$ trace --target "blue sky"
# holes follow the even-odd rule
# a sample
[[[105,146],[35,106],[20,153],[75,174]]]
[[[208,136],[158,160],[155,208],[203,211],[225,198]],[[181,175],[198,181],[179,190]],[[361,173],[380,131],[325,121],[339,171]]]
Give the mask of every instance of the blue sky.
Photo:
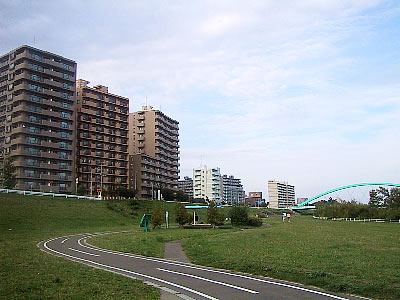
[[[28,44],[75,60],[78,64],[78,77],[89,80],[93,84],[108,85],[110,92],[130,97],[130,111],[136,111],[147,102],[180,122],[181,176],[190,175],[193,168],[203,164],[220,167],[223,173],[241,178],[246,191],[267,191],[267,180],[284,180],[296,186],[296,197],[308,197],[338,186],[363,182],[400,182],[399,138],[400,126],[400,3],[396,1],[363,0],[353,1],[336,0],[262,1],[38,1],[0,0],[0,54],[24,44]]]

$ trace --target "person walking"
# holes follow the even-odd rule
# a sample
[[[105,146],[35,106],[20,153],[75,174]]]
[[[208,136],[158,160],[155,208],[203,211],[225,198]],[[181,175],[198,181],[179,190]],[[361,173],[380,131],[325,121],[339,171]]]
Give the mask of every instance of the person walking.
[[[282,217],[282,221],[285,222],[286,217],[286,213],[283,213]]]
[[[288,222],[290,222],[291,216],[290,212],[289,214],[288,212],[287,217]]]

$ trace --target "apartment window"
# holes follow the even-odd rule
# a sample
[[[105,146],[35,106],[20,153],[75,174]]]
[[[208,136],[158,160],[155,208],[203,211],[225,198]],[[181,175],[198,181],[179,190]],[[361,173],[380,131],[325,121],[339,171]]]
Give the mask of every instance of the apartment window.
[[[69,97],[71,96],[67,93],[63,92],[61,92],[61,97],[67,99],[71,98]]]
[[[9,59],[12,60],[15,58],[15,52],[14,52],[9,55]]]
[[[86,121],[90,121],[90,117],[87,115],[83,114],[82,117],[82,119]]]
[[[65,102],[62,103],[62,108],[69,108],[70,106],[70,104]]]
[[[96,139],[98,140],[102,140],[103,138],[104,137],[100,134],[96,134]]]
[[[96,148],[102,148],[103,146],[103,144],[101,143],[96,143]]]
[[[60,123],[61,128],[69,128],[69,126],[68,122],[63,121],[61,122]]]
[[[13,98],[13,94],[8,94],[7,97],[8,100],[12,100]]]
[[[42,92],[43,88],[42,90],[42,87],[39,86],[34,84],[29,84],[29,88],[32,90],[39,92]]]
[[[116,124],[116,122],[112,120],[110,120],[109,123],[110,126],[115,126]]]
[[[110,97],[108,100],[110,101],[108,102],[115,104],[116,102],[116,100],[115,99]]]
[[[11,70],[15,68],[15,63],[11,63],[9,66],[10,71]]]
[[[30,76],[31,80],[34,80],[42,82],[43,80],[43,78],[42,77],[35,74],[31,74]]]
[[[103,124],[103,120],[100,118],[96,118],[96,123],[98,123]]]
[[[60,146],[61,149],[65,149],[68,148],[68,143],[64,142],[60,142],[59,146]]]
[[[103,156],[103,152],[101,151],[96,151],[96,156]]]
[[[40,123],[40,120],[37,116],[31,115],[28,116],[28,121],[31,122],[36,123]]]
[[[82,174],[82,179],[83,181],[87,181],[88,179],[88,178],[87,174]]]
[[[8,87],[8,89],[9,91],[13,89],[14,85],[13,84],[9,84]]]
[[[67,173],[65,172],[61,172],[57,175],[59,175],[59,179],[64,180],[68,179],[67,178]]]
[[[66,79],[72,79],[72,76],[68,74],[64,73],[63,74],[63,78]]]
[[[120,159],[124,159],[124,160],[128,157],[124,154],[120,154]]]
[[[89,125],[87,123],[83,123],[83,125],[82,125],[84,129],[89,129]]]
[[[29,111],[36,112],[40,112],[42,111],[41,107],[38,107],[40,106],[30,104],[28,107]]]
[[[113,105],[109,105],[108,108],[110,110],[115,111],[115,106]]]
[[[61,112],[61,117],[67,119],[69,119],[71,116],[71,114],[66,112]]]
[[[89,166],[85,165],[83,166],[82,167],[82,171],[84,172],[88,172],[88,167]]]
[[[16,74],[13,73],[9,74],[8,78],[9,80],[13,80],[15,76],[15,75]]]
[[[42,103],[42,98],[38,96],[34,95],[29,95],[30,102],[31,101],[39,103]]]
[[[115,158],[115,154],[113,153],[109,153],[109,156],[107,157],[111,158]]]
[[[63,88],[66,89],[70,89],[70,85],[66,83],[63,83]]]
[[[67,70],[72,70],[72,66],[69,65],[64,63],[61,63],[61,67]]]
[[[101,110],[97,110],[96,113],[96,115],[100,116],[104,115],[103,114]]]
[[[27,137],[27,142],[30,144],[40,144],[40,140],[38,138],[34,137]]]
[[[82,149],[81,152],[81,154],[85,155],[89,154],[89,151],[86,149]]]
[[[62,191],[66,191],[68,186],[66,185],[68,184],[62,183],[59,184],[59,189]]]
[[[96,126],[96,130],[99,131],[103,131],[103,127],[101,126]]]
[[[97,96],[97,99],[102,100],[103,100],[103,95],[99,94],[95,95]],[[96,103],[101,105],[101,102],[98,102]],[[100,107],[102,106],[98,106],[96,107]]]
[[[29,132],[32,133],[40,133],[40,129],[32,126],[29,126],[28,129]]]
[[[83,146],[88,146],[88,144],[89,144],[87,140],[83,140],[82,143]]]
[[[115,135],[115,130],[114,129],[110,129],[109,128],[108,133],[111,134]]]
[[[109,145],[108,148],[108,150],[115,150],[115,146],[113,145]]]
[[[62,169],[67,169],[68,168],[68,164],[65,162],[60,162],[59,164],[59,168]]]
[[[36,174],[34,170],[25,170],[25,173],[26,177],[37,178],[38,176],[37,172]]]
[[[40,151],[38,149],[34,148],[32,148],[28,147],[27,149],[27,153],[30,155],[40,155]]]
[[[70,135],[66,132],[60,132],[61,139],[62,138],[68,138],[69,136]]]
[[[43,72],[43,67],[35,64],[31,64],[31,67],[33,70]]]
[[[89,136],[88,132],[82,132],[82,137],[88,138]]]
[[[39,61],[43,61],[43,57],[42,56],[35,53],[32,53],[31,56],[32,58]]]

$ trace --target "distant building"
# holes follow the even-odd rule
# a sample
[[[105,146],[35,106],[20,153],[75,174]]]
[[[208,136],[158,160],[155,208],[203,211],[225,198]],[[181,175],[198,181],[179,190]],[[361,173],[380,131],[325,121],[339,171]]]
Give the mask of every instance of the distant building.
[[[273,180],[269,181],[268,182],[269,204],[269,208],[287,208],[291,207],[295,205],[295,187],[292,185],[290,185],[286,182],[280,182]]]
[[[220,168],[208,168],[204,165],[199,167],[201,168],[193,169],[193,195],[194,199],[203,199],[207,201],[214,201],[217,203],[222,203],[222,186]]]
[[[79,184],[85,186],[86,190],[91,194],[96,194],[97,190],[101,189],[105,191],[111,190],[117,186],[128,188],[128,121],[129,99],[124,97],[109,93],[108,87],[101,85],[89,86],[89,81],[77,79],[77,120],[76,125],[77,131],[76,138],[76,174]]]
[[[16,169],[16,189],[46,192],[75,192],[75,94],[76,62],[72,60],[59,55],[24,45],[0,56],[0,168],[4,158],[11,158]]]
[[[245,203],[251,206],[255,206],[260,205],[264,203],[265,203],[265,199],[262,199],[262,192],[249,192],[249,197],[248,195],[245,199]]]
[[[300,204],[308,200],[308,198],[297,198],[296,204]]]
[[[189,198],[189,202],[193,200],[193,179],[187,176],[185,176],[183,180],[179,180],[178,183],[178,190],[180,190],[187,194]]]
[[[230,204],[238,204],[243,202],[244,200],[244,195],[243,186],[241,183],[241,179],[235,178],[234,177],[234,176],[223,175],[222,178],[222,187],[223,185],[222,198],[223,202]]]
[[[152,191],[159,190],[166,188],[177,192],[179,173],[179,122],[167,116],[159,110],[155,110],[150,106],[143,106],[141,110],[137,112],[129,114],[129,155],[134,157],[130,158],[129,169],[130,167],[129,188],[137,188],[138,193],[138,197],[152,198]]]

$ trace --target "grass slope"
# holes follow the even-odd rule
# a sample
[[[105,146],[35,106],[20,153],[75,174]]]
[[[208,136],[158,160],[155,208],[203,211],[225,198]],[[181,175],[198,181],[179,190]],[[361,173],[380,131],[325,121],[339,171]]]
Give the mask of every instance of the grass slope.
[[[137,229],[140,215],[123,216],[107,208],[106,202],[84,200],[47,198],[9,194],[0,194],[0,298],[7,299],[159,299],[159,290],[149,287],[138,281],[129,279],[115,274],[92,268],[50,255],[41,251],[37,247],[37,243],[48,238],[77,233],[127,229]]]

